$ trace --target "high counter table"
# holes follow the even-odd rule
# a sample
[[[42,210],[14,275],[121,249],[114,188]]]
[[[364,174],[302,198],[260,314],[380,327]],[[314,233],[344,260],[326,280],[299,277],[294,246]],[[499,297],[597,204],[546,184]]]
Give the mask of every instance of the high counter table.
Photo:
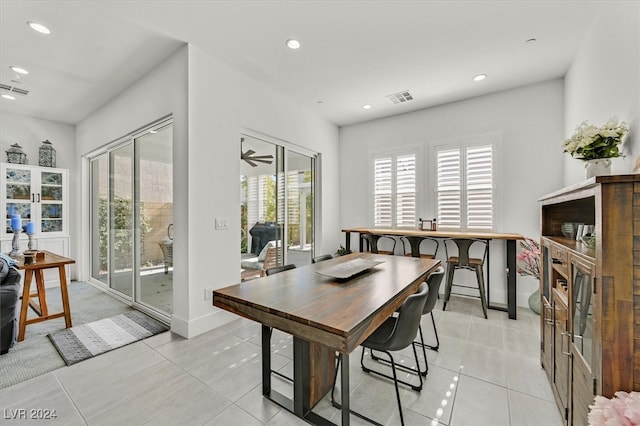
[[[508,298],[507,308],[496,306],[492,306],[490,302],[490,276],[489,271],[490,262],[489,249],[487,252],[487,300],[488,308],[508,312],[509,319],[516,319],[516,281],[517,277],[516,258],[516,241],[525,239],[521,234],[513,233],[486,232],[476,231],[452,231],[444,230],[434,231],[411,229],[358,228],[350,228],[341,230],[345,233],[345,248],[350,251],[351,239],[350,233],[359,233],[359,251],[362,252],[364,248],[363,243],[362,234],[382,235],[396,237],[404,236],[409,237],[413,236],[420,237],[443,238],[471,238],[489,241],[494,240],[505,240],[506,246],[507,300]],[[419,253],[419,242],[410,241],[413,255]]]

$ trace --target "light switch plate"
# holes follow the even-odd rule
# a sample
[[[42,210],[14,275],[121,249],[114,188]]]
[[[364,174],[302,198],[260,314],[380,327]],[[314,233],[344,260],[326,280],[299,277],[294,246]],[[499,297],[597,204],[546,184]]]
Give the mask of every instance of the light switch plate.
[[[226,218],[216,218],[215,221],[215,229],[218,230],[228,230],[229,228],[229,220]]]

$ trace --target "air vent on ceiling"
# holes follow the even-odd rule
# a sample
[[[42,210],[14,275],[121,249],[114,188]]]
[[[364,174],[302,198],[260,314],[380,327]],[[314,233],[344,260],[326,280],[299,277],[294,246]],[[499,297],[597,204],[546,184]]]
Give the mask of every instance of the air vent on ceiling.
[[[413,100],[413,97],[408,90],[403,91],[399,92],[389,95],[385,96],[394,104],[396,104],[405,102]]]
[[[27,90],[12,86],[0,83],[0,89],[3,91],[9,92],[13,94],[26,95],[30,92]]]

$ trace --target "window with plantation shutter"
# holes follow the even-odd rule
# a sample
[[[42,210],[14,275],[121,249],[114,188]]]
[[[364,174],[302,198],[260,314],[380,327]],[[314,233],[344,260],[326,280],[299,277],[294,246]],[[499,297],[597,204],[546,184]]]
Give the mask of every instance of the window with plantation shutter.
[[[494,183],[493,144],[479,145],[462,145],[457,147],[447,146],[437,147],[435,152],[436,162],[436,195],[438,228],[467,229],[492,230],[494,226]]]
[[[484,229],[489,230],[493,229],[493,149],[492,145],[486,145],[484,146],[475,146],[466,148],[466,181],[467,229]]]
[[[416,152],[405,154],[388,154],[374,157],[372,166],[373,172],[373,221],[374,227],[415,227],[416,223],[417,190],[416,179]]]
[[[437,196],[437,221],[439,227],[452,228],[461,228],[462,202],[462,175],[460,153],[460,149],[437,150],[437,184],[436,188]]]

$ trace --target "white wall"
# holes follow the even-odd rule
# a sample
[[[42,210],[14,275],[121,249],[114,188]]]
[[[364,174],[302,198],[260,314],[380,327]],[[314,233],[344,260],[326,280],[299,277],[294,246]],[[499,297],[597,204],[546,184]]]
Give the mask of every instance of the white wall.
[[[336,246],[339,238],[337,196],[338,131],[336,127],[250,79],[240,75],[233,69],[209,56],[195,45],[185,47],[77,127],[78,155],[83,155],[167,114],[174,114],[174,311],[171,330],[187,337],[192,337],[237,317],[212,307],[211,300],[204,300],[205,288],[217,288],[237,283],[240,279],[240,258],[239,219],[240,132],[249,129],[321,153],[329,165],[323,169],[324,202],[322,209],[323,232],[318,249]],[[214,230],[215,217],[229,219],[231,229],[222,231]],[[82,235],[89,235],[88,218],[85,213],[82,223]],[[87,203],[88,188],[84,188],[83,195]]]
[[[323,154],[323,162],[321,187],[323,204],[321,208],[322,229],[317,250],[321,252],[335,248],[340,238],[338,216],[338,131],[336,127],[289,100],[239,73],[212,57],[196,46],[189,45],[189,198],[189,233],[199,236],[189,244],[190,254],[188,261],[191,291],[189,298],[191,321],[195,322],[211,314],[210,301],[203,301],[204,287],[218,288],[239,282],[240,220],[239,214],[240,198],[239,184],[240,168],[240,131],[249,130]],[[215,217],[230,219],[230,230],[222,231],[213,230]],[[197,333],[203,330],[197,326]],[[219,316],[226,319],[221,311]]]
[[[78,200],[77,196],[79,185],[76,173],[75,126],[71,125],[12,113],[0,110],[0,153],[3,157],[0,161],[6,162],[6,151],[12,144],[17,143],[21,146],[27,157],[26,165],[38,165],[38,150],[43,140],[49,140],[56,151],[56,167],[69,169],[69,207],[71,212],[76,212],[78,205]],[[76,265],[71,265],[70,270],[70,279],[76,279]],[[78,248],[71,244],[70,251],[70,257],[75,258]],[[76,236],[75,229],[71,227],[70,232],[71,242]],[[68,223],[73,224],[73,216]],[[21,97],[15,102],[21,101]]]
[[[502,139],[497,161],[498,173],[496,184],[498,197],[497,214],[497,231],[518,233],[539,240],[540,225],[538,197],[561,187],[563,159],[561,144],[563,133],[563,80],[555,80],[392,117],[344,127],[340,130],[341,186],[340,197],[341,227],[371,226],[368,212],[369,194],[368,179],[369,173],[368,158],[371,151],[418,144],[424,148],[426,160],[430,158],[432,145],[443,141],[472,135],[499,132]],[[506,302],[506,276],[504,272],[504,245],[497,242],[491,244],[491,302]],[[529,277],[518,277],[517,304],[526,307],[528,295],[535,290],[538,282]],[[417,216],[431,217],[433,210],[428,200]],[[431,189],[423,189],[424,198],[429,199]],[[352,249],[357,247],[354,239]]]
[[[565,138],[572,135],[577,125],[586,120],[599,126],[605,123],[611,116],[630,123],[630,131],[625,142],[624,151],[626,158],[613,159],[612,174],[625,174],[632,173],[634,166],[640,155],[640,1],[608,2],[599,20],[595,23],[581,47],[566,76],[565,99]],[[584,163],[565,154],[564,184],[568,185],[584,180]]]

